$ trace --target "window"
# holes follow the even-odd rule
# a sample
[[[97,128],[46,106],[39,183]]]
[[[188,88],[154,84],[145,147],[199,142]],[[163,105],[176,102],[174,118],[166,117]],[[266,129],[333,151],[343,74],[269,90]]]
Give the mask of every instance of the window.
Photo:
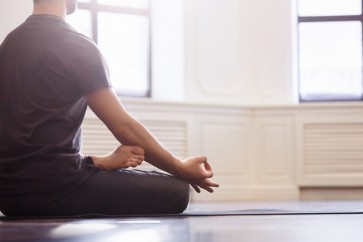
[[[332,100],[336,101],[353,100],[363,100],[363,62],[362,25],[363,21],[362,8],[362,0],[298,0],[299,60],[299,79],[300,101],[323,101]]]
[[[67,21],[72,25],[80,32],[93,39],[98,45],[105,57],[109,66],[112,84],[119,96],[132,96],[149,97],[151,94],[151,61],[150,38],[150,21],[149,0],[79,0],[78,8],[77,12],[67,17]]]

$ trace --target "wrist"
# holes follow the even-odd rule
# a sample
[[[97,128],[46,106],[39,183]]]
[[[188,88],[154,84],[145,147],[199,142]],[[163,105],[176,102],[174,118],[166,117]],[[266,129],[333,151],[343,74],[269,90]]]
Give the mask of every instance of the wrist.
[[[85,156],[83,159],[83,160],[87,166],[88,167],[94,167],[94,162],[92,157],[90,156]]]
[[[174,158],[175,169],[174,170],[173,174],[175,177],[183,179],[183,169],[184,171],[183,163],[180,159]]]

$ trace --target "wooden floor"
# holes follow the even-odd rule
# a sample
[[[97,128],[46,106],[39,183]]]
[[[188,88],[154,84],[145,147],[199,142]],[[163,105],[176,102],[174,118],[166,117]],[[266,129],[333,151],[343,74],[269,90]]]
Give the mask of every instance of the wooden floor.
[[[136,241],[159,242],[259,242],[359,242],[363,241],[363,202],[357,201],[353,202],[313,202],[257,203],[211,204],[192,204],[187,211],[191,216],[148,217],[123,218],[53,219],[14,219],[0,218],[0,241],[22,241],[26,242],[45,241],[68,241],[87,242],[100,241],[105,242],[122,241],[129,242]],[[228,215],[228,211],[239,211],[240,215]],[[267,211],[272,211],[275,215],[267,215]],[[327,214],[333,210],[337,214]],[[212,215],[216,216],[203,216],[203,214]],[[292,215],[293,211],[299,215]],[[303,216],[304,212],[309,213]]]

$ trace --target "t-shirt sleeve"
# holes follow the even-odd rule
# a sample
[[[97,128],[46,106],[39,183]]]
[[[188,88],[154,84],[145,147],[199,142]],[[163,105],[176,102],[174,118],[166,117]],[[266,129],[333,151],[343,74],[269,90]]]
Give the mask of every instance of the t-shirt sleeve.
[[[74,81],[76,86],[79,90],[82,96],[84,96],[95,91],[105,88],[111,87],[110,76],[108,67],[106,62],[103,56],[98,48],[94,43],[87,39],[80,38],[76,43],[72,43],[70,50],[69,57],[67,63],[67,70],[69,70],[70,77]]]

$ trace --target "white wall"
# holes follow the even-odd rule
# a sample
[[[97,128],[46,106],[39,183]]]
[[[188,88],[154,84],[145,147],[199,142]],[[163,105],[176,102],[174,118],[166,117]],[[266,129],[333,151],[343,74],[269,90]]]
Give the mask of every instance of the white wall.
[[[19,25],[26,20],[27,17],[32,13],[32,9],[33,3],[31,0],[13,0],[9,1],[0,1],[0,43],[2,42],[8,33]]]
[[[293,63],[294,45],[293,41],[295,21],[293,13],[294,0],[177,0],[173,1],[163,0],[152,0],[153,56],[153,95],[160,100],[167,100],[224,104],[250,105],[257,104],[287,104],[294,103],[295,99]],[[10,1],[0,1],[0,42],[7,33],[21,23],[31,12],[32,1],[14,0]]]
[[[180,101],[184,100],[184,91],[185,65],[184,61],[185,57],[184,28],[184,7],[183,0],[152,0],[151,9],[152,49],[152,96],[155,99],[173,101]]]
[[[295,103],[293,62],[294,46],[293,40],[296,17],[293,15],[294,1],[284,0],[186,0],[186,10],[187,66],[186,95],[189,100],[219,103],[252,104],[286,104]]]

